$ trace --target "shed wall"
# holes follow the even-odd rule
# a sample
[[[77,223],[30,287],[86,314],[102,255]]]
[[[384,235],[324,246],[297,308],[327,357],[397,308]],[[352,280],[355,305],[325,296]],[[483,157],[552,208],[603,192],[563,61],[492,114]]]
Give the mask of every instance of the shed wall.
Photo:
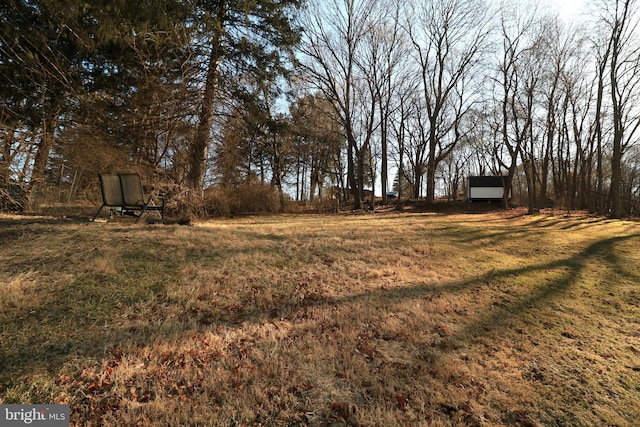
[[[502,199],[503,195],[503,187],[469,187],[469,199],[474,200],[493,200]]]

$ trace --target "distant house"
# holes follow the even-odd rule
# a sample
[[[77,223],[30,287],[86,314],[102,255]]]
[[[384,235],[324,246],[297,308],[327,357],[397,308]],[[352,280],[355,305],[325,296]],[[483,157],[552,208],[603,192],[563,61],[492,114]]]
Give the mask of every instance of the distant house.
[[[470,201],[500,201],[503,199],[504,191],[504,184],[508,178],[504,176],[469,176],[467,184],[467,199]]]

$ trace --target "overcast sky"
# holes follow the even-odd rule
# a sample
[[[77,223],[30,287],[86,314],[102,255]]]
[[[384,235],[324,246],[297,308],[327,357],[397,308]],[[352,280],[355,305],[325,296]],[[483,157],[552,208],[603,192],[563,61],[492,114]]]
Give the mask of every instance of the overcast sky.
[[[556,7],[562,17],[569,20],[577,19],[582,11],[583,4],[585,3],[585,0],[546,0],[555,7]]]

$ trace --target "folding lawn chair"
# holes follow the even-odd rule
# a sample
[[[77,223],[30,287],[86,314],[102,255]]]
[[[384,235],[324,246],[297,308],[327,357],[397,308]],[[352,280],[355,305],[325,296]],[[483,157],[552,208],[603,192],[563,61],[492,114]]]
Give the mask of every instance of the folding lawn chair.
[[[152,204],[153,197],[151,196],[145,200],[141,177],[138,173],[104,173],[99,175],[102,193],[103,203],[92,219],[93,222],[104,207],[109,207],[113,210],[119,208],[122,214],[131,214],[136,217],[136,224],[146,211],[159,211],[161,216],[162,221],[164,221],[165,205],[164,198],[159,198],[161,204],[157,205]],[[136,214],[137,210],[140,214]]]

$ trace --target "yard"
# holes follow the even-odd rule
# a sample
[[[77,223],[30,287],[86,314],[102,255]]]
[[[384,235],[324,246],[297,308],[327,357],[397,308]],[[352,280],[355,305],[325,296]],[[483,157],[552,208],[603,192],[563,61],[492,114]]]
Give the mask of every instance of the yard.
[[[640,224],[593,217],[577,213],[569,217],[557,212],[532,216],[510,211],[477,214],[291,215],[218,220],[189,226],[91,222],[40,217],[0,215],[0,403],[68,403],[73,426],[148,426],[314,425],[354,426],[633,425],[640,416]]]

